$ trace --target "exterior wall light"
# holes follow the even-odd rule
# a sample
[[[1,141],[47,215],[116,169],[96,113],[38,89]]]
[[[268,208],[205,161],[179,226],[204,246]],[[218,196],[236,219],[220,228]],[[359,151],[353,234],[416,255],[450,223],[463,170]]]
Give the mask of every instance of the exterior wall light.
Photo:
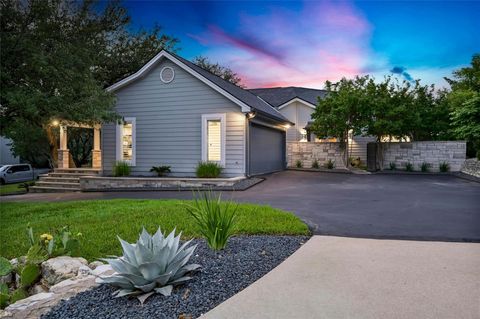
[[[252,111],[253,112],[249,112],[248,111],[247,116],[249,119],[253,119],[256,115],[256,112]]]
[[[53,120],[51,123],[52,126],[58,126],[59,125],[59,121],[57,120]]]

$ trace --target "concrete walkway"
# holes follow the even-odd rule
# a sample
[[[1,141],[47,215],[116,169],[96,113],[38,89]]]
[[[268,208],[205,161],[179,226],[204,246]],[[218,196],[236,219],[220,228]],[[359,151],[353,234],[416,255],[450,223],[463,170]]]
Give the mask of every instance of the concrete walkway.
[[[413,318],[432,319],[452,318],[459,319],[480,319],[480,244],[472,243],[455,243],[360,239],[336,237],[314,236],[304,246],[271,272],[241,292],[207,313],[203,318],[210,319],[233,318],[239,319],[272,318],[278,319],[305,318],[348,318],[409,319]]]

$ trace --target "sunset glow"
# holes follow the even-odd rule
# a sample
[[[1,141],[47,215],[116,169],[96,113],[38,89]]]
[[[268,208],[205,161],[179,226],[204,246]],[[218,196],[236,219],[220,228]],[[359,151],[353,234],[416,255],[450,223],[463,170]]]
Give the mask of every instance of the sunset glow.
[[[474,16],[480,11],[480,3],[476,2],[416,2],[337,2],[321,1],[287,2],[126,2],[131,7],[135,25],[149,27],[156,22],[162,26],[166,32],[180,39],[180,54],[190,59],[200,54],[231,68],[241,76],[248,87],[300,86],[321,88],[326,80],[334,81],[341,78],[364,74],[370,74],[378,78],[391,74],[407,80],[420,79],[426,84],[434,83],[440,86],[446,86],[443,76],[448,76],[454,69],[468,64],[472,55],[480,50],[478,35],[480,20]]]

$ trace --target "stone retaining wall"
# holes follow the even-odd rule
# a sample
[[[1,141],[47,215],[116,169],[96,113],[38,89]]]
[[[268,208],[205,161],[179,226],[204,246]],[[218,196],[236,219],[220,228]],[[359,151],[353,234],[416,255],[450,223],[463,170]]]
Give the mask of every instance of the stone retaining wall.
[[[296,167],[297,161],[301,161],[304,168],[311,168],[313,162],[316,158],[320,166],[324,165],[330,160],[334,161],[336,168],[345,168],[342,158],[342,152],[340,148],[340,144],[335,142],[287,142],[287,167]]]
[[[475,158],[470,158],[472,159],[467,159],[464,164],[461,171],[464,173],[475,176],[480,178],[480,161]]]
[[[420,141],[418,142],[395,142],[383,143],[383,164],[384,168],[389,168],[389,163],[394,162],[399,169],[404,169],[407,162],[414,164],[414,170],[420,170],[422,163],[427,162],[430,166],[430,171],[434,172],[439,170],[440,163],[445,162],[449,163],[450,167],[450,171],[460,171],[465,162],[466,152],[466,141]],[[329,160],[335,161],[335,168],[345,168],[342,158],[343,153],[338,142],[287,142],[287,163],[288,167],[295,167],[297,161],[301,161],[304,168],[310,168],[315,158],[322,167]]]
[[[406,163],[411,162],[414,166],[414,170],[419,170],[423,162],[430,163],[430,170],[434,172],[439,170],[440,163],[445,162],[449,163],[450,167],[450,171],[460,171],[465,161],[466,153],[466,141],[420,141],[418,142],[397,142],[383,143],[383,162],[384,168],[389,168],[389,163],[394,162],[399,169],[405,168]]]
[[[185,188],[189,189],[193,188],[212,187],[227,187],[232,186],[241,180],[245,179],[244,177],[224,178],[174,178],[168,177],[164,178],[134,177],[108,177],[84,176],[80,178],[80,187],[82,191],[122,190],[137,189],[178,189]]]

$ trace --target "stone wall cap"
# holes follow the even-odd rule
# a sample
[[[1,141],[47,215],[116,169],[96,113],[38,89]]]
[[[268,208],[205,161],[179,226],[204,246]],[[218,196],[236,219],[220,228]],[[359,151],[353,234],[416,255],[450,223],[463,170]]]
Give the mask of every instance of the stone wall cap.
[[[179,177],[138,177],[134,176],[126,177],[101,176],[100,176],[81,176],[79,180],[116,180],[123,181],[134,180],[141,181],[160,182],[164,181],[169,182],[175,181],[194,182],[226,182],[239,181],[247,178],[244,176],[240,176],[228,178],[201,178],[185,177],[187,178]]]

